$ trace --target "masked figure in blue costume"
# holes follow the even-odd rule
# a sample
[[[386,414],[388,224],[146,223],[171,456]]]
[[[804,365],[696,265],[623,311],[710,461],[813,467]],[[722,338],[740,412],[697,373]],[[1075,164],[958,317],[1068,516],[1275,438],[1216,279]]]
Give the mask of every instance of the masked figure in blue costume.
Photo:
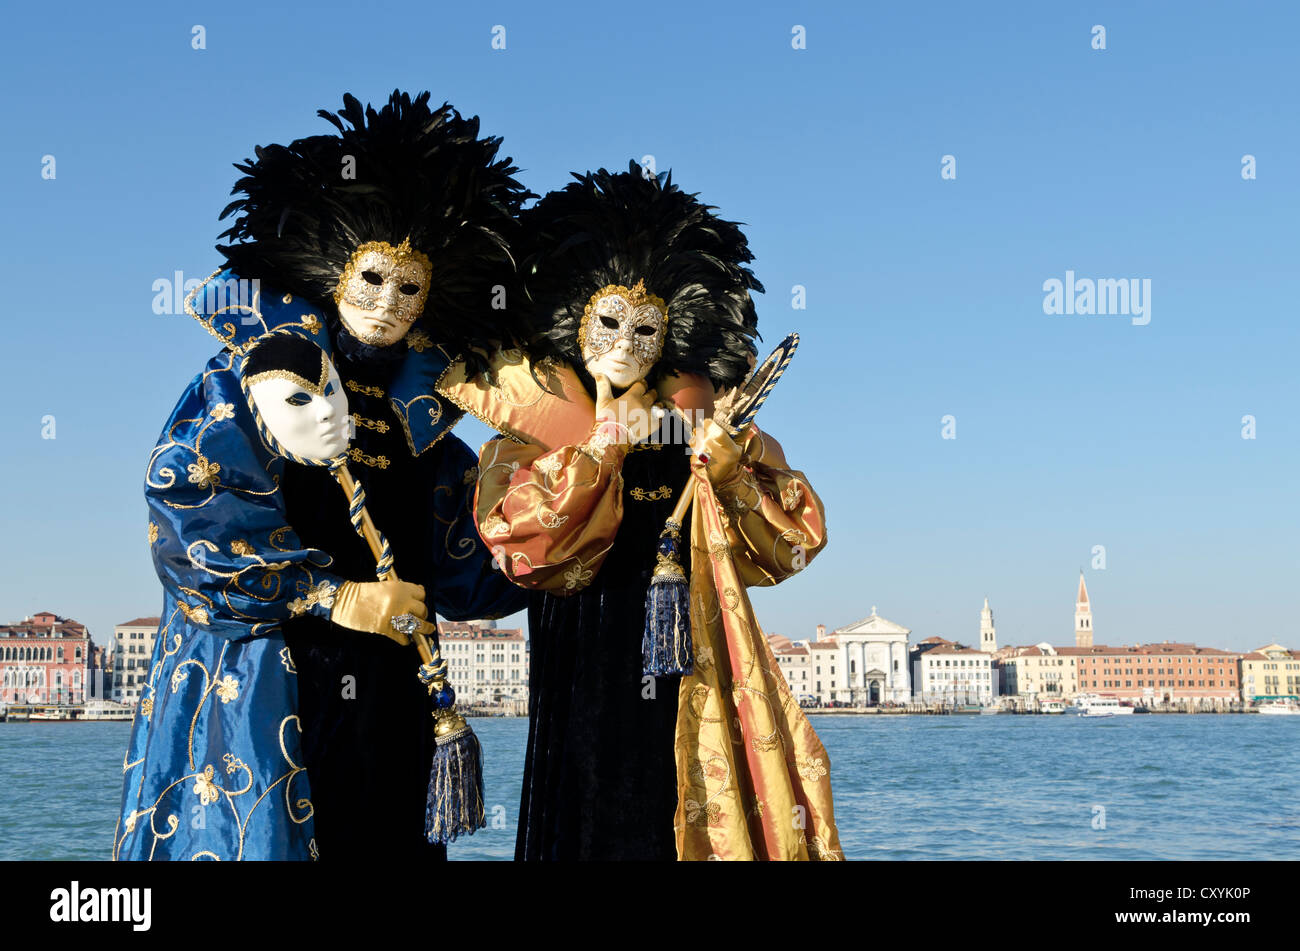
[[[449,619],[499,617],[522,608],[522,593],[494,569],[472,518],[477,456],[449,433],[462,411],[436,394],[435,384],[455,359],[461,374],[483,371],[477,352],[513,339],[492,297],[513,270],[508,246],[515,213],[528,194],[512,176],[518,169],[496,155],[500,139],[478,137],[478,121],[395,92],[381,111],[348,96],[340,113],[319,112],[338,132],[256,149],[222,217],[238,212],[221,251],[228,265],[190,293],[186,307],[224,348],[189,385],[166,425],[147,466],[148,540],[165,595],[160,630],[124,764],[123,800],[112,852],[117,859],[306,859],[443,858],[447,851],[424,838],[426,794],[434,746],[431,698],[416,676],[420,660],[391,618],[413,613],[432,634],[434,612]],[[262,438],[239,380],[243,357],[270,332],[299,334],[332,357],[356,428],[346,452],[404,580],[376,581],[375,558],[349,520],[347,500],[327,470],[282,459]]]

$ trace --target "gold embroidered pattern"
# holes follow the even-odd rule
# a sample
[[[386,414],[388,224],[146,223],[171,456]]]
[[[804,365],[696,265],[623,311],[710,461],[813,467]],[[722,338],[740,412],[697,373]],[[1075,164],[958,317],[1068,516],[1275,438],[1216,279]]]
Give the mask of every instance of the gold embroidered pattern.
[[[803,500],[803,491],[798,482],[791,481],[786,488],[782,496],[783,507],[787,511],[793,510]]]
[[[810,759],[805,759],[798,762],[798,770],[801,776],[806,780],[813,783],[822,777],[827,775],[828,771],[822,758],[817,757]]]
[[[553,478],[560,472],[563,467],[561,460],[557,457],[553,455],[547,455],[536,460],[533,467],[549,478]]]
[[[378,387],[360,384],[353,381],[349,380],[344,382],[348,389],[354,392],[375,397],[382,397],[385,395],[384,390]]]
[[[159,536],[159,528],[157,524],[151,521],[148,526],[148,542],[150,546],[156,543]]]
[[[291,293],[285,293],[282,298],[282,302],[286,305],[292,303],[293,298]]]
[[[419,353],[433,346],[433,342],[425,332],[419,329],[412,329],[406,336],[405,340],[409,349]]]
[[[220,403],[213,407],[211,414],[214,420],[221,421],[235,417],[234,407],[234,403]]]
[[[688,798],[685,802],[687,823],[692,825],[703,826],[717,823],[721,817],[721,807],[715,802],[702,804],[695,800]]]
[[[630,494],[633,499],[639,501],[654,501],[670,499],[672,496],[672,489],[666,485],[662,485],[657,489],[653,490],[649,490],[639,487],[635,487],[630,490]]]
[[[354,412],[353,417],[357,425],[373,430],[380,433],[387,433],[391,428],[388,423],[382,420],[372,420]]]
[[[629,452],[635,452],[649,450],[662,450],[665,444],[661,442],[643,442],[634,444],[629,447]]]
[[[220,790],[213,781],[214,773],[214,767],[209,763],[203,773],[196,776],[195,781],[194,791],[199,797],[201,805],[206,806],[216,802],[219,797]]]
[[[292,658],[289,647],[285,646],[279,652],[281,662],[288,673],[296,675],[297,671]]]
[[[182,601],[177,601],[178,607],[183,615],[191,622],[200,625],[209,625],[210,619],[207,610],[201,606],[192,606]]]
[[[509,533],[509,527],[507,522],[502,518],[492,514],[483,524],[483,529],[485,534],[492,536]]]
[[[141,703],[141,713],[146,719],[150,719],[153,710],[154,702],[153,698],[151,696],[142,698]]]
[[[565,586],[567,590],[579,590],[589,584],[593,577],[593,572],[585,568],[579,559],[576,565],[565,572],[563,576],[566,582]]]
[[[301,317],[301,322],[304,328],[314,335],[318,333],[321,328],[321,322],[317,316],[313,314],[306,314]]]
[[[551,529],[557,528],[568,521],[568,516],[562,516],[545,507],[544,503],[539,503],[535,512],[537,520],[544,528]]]
[[[330,609],[333,605],[336,586],[327,581],[323,581],[309,589],[305,597],[295,599],[288,604],[292,616],[298,616],[303,614],[311,608],[317,605]]]
[[[235,539],[230,544],[230,548],[232,553],[238,556],[252,556],[255,552],[253,547],[246,539]]]
[[[199,454],[196,462],[188,465],[187,469],[189,474],[188,481],[201,489],[219,485],[218,474],[221,468],[219,464],[211,462],[204,456]]]
[[[362,463],[368,466],[382,469],[386,469],[390,466],[391,462],[385,455],[371,456],[365,453],[358,448],[354,447],[348,450],[347,455],[354,461]]]
[[[220,700],[224,703],[228,703],[238,698],[239,683],[233,676],[228,675],[216,683],[215,691]]]

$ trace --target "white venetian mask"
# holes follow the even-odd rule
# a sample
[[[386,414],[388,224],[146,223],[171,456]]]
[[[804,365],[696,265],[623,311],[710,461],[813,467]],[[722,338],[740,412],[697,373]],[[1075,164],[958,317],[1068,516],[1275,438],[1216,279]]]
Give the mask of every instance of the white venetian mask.
[[[666,306],[661,299],[647,293],[642,281],[630,289],[621,285],[609,285],[594,293],[586,306],[578,335],[584,364],[592,376],[605,375],[614,388],[625,388],[647,376],[661,355],[667,328]]]
[[[347,450],[349,437],[348,403],[338,373],[324,351],[310,341],[291,335],[282,335],[281,339],[260,344],[252,351],[245,366],[245,383],[250,401],[283,455],[316,462],[337,458]]]

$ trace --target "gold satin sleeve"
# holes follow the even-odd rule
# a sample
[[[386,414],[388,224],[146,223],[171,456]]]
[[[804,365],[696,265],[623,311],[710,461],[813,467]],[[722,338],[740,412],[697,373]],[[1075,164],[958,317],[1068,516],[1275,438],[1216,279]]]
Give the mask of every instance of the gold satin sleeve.
[[[608,431],[597,425],[582,444],[547,451],[542,447],[499,439],[488,442],[480,452],[475,508],[477,526],[496,563],[518,585],[563,596],[576,593],[591,583],[613,543],[623,515],[621,466],[628,447],[612,439]]]
[[[726,533],[738,573],[747,586],[771,586],[803,569],[825,546],[827,540],[824,506],[802,472],[790,469],[780,445],[751,425],[741,437],[742,455],[738,475],[713,488],[719,504],[725,515]]]

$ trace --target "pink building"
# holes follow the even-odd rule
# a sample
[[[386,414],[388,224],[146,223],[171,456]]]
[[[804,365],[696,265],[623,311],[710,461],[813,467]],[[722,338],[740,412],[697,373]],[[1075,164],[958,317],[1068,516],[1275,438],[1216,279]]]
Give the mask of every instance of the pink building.
[[[0,625],[0,699],[7,703],[84,704],[92,644],[85,625],[49,612],[41,612],[16,624]]]

